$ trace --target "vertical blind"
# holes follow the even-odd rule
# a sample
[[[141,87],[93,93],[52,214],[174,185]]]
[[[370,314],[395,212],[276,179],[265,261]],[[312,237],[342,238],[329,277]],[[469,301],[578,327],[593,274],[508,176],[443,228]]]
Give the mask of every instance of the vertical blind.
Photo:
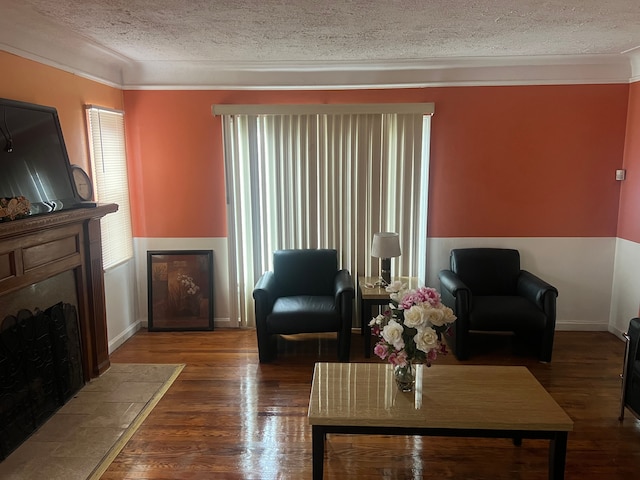
[[[400,234],[402,256],[393,260],[393,274],[424,278],[426,255],[426,196],[428,161],[428,149],[423,146],[423,133],[428,131],[430,116],[418,114],[328,114],[224,115],[224,144],[227,175],[231,301],[231,312],[244,326],[254,326],[252,293],[254,285],[264,271],[272,269],[273,250],[291,248],[337,248],[341,268],[348,268],[353,276],[378,274],[378,259],[371,257],[371,240],[376,231],[394,231]]]
[[[122,112],[91,106],[86,106],[87,118],[89,129],[93,179],[95,188],[96,201],[103,203],[114,203],[118,205],[118,211],[102,218],[101,223],[103,266],[105,270],[131,258],[133,254],[131,222],[124,129],[124,116]]]

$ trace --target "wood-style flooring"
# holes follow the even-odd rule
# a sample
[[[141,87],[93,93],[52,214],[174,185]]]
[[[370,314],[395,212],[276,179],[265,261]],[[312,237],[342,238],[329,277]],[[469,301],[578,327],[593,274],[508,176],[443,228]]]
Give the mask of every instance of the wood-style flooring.
[[[220,329],[212,332],[174,332],[152,333],[142,330],[111,355],[111,363],[185,363],[186,367],[159,403],[102,477],[106,480],[137,479],[311,479],[311,429],[306,418],[313,368],[316,361],[336,361],[336,340],[330,335],[291,337],[280,340],[278,360],[269,364],[259,365],[254,330]],[[534,355],[515,351],[509,337],[482,337],[477,339],[474,355],[466,364],[525,365],[573,419],[575,430],[569,434],[565,479],[606,480],[640,478],[640,422],[627,411],[624,422],[618,422],[620,383],[624,342],[608,332],[556,332],[552,364],[539,363]],[[519,448],[507,439],[483,439],[333,435],[327,437],[325,479],[456,479],[519,480],[548,478],[548,440],[525,440]],[[351,362],[381,362],[376,358],[364,358],[362,336],[353,331]],[[459,363],[452,354],[439,359],[438,363],[451,364]],[[445,404],[434,414],[449,415]]]

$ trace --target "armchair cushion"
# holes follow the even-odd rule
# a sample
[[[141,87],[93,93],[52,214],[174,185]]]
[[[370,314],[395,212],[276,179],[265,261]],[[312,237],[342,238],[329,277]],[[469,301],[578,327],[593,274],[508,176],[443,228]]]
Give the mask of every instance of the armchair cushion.
[[[320,296],[302,295],[298,296],[282,297],[277,299],[274,304],[273,309],[267,320],[267,328],[270,333],[286,334],[337,331],[340,325],[340,316],[333,296]]]
[[[472,308],[469,315],[469,326],[471,330],[496,331],[517,331],[522,332],[540,330],[544,329],[547,320],[545,314],[526,298],[518,296],[474,296],[472,302]]]

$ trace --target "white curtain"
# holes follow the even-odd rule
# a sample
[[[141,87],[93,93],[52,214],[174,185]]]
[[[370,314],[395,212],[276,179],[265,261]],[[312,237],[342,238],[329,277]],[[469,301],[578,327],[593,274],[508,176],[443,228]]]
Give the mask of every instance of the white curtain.
[[[421,114],[375,114],[244,114],[223,116],[228,202],[231,314],[244,326],[254,326],[253,287],[263,272],[272,268],[272,258],[274,250],[289,248],[337,248],[341,268],[349,269],[356,284],[358,276],[379,275],[378,259],[370,256],[372,235],[380,230],[400,233],[402,255],[392,261],[392,275],[417,276],[424,281],[426,256],[426,192],[428,181],[428,137],[430,116]]]

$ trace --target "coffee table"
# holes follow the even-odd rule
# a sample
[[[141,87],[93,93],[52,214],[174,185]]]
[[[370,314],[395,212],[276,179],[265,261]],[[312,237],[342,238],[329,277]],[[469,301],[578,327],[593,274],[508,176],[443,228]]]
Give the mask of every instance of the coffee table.
[[[435,365],[429,368],[418,365],[415,392],[400,393],[394,382],[391,365],[384,363],[316,363],[314,371],[308,415],[309,422],[312,427],[313,461],[313,478],[322,480],[326,434],[397,435],[509,438],[518,446],[522,439],[549,439],[549,478],[555,480],[564,479],[564,474],[568,432],[573,429],[573,422],[525,366],[491,366]]]

